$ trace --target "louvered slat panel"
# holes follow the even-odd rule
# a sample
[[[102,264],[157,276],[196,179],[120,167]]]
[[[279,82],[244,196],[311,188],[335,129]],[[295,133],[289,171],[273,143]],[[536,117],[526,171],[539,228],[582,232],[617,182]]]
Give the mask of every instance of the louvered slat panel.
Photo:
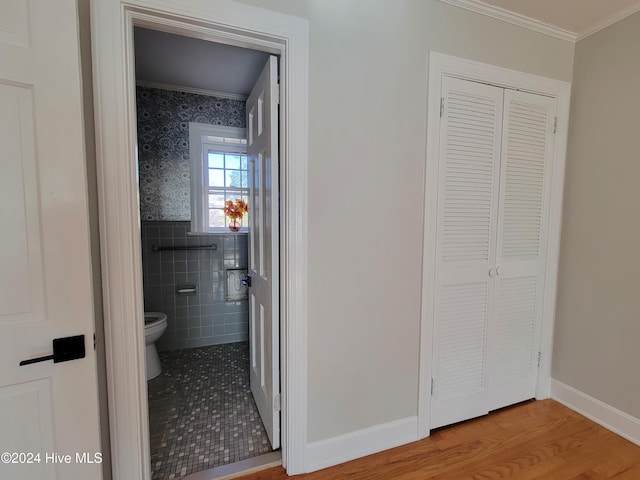
[[[545,187],[544,182],[550,119],[550,112],[547,106],[535,105],[520,101],[512,100],[507,104],[505,149],[503,160],[506,164],[505,173],[502,219],[503,219],[501,257],[539,256],[541,252],[541,242]]]
[[[537,313],[536,309],[538,290],[537,276],[501,279],[497,301],[497,316],[495,326],[496,344],[496,364],[494,376],[496,386],[530,375],[534,367],[535,334]]]
[[[487,316],[488,287],[486,283],[467,284],[446,286],[442,287],[440,309],[439,313],[440,325],[439,345],[438,400],[444,400],[480,392],[484,389],[485,347]]]
[[[452,90],[448,91],[446,101],[446,136],[444,140],[443,160],[442,229],[441,259],[445,262],[464,262],[482,260],[488,261],[491,253],[492,214],[493,208],[494,176],[496,157],[496,119],[496,112],[499,107],[495,98],[486,97],[470,92]]]

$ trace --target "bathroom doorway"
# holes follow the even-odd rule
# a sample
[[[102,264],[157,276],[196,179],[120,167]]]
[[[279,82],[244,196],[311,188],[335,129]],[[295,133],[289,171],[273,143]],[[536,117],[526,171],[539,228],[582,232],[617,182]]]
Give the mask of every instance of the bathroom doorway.
[[[242,218],[240,231],[230,231],[232,220],[224,215],[225,202],[239,199],[252,205],[250,182],[252,171],[247,149],[246,100],[270,56],[266,53],[138,27],[135,28],[136,91],[139,183],[144,310],[150,313],[145,329],[147,362],[151,473],[154,480],[186,477],[192,473],[225,467],[241,461],[240,469],[252,468],[256,462],[271,463],[279,461],[279,425],[274,434],[273,419],[263,420],[250,389],[250,358],[256,342],[250,327],[250,283],[252,223],[246,220],[253,212]],[[193,184],[203,178],[194,173],[194,150],[199,150],[206,176],[199,191]],[[199,216],[196,206],[203,197],[204,203]],[[278,281],[272,283],[277,298]],[[277,363],[279,350],[271,353]]]

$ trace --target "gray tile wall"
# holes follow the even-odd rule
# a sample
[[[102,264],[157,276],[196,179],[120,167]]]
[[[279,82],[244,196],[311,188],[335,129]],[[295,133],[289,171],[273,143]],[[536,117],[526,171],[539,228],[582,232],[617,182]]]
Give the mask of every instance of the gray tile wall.
[[[248,261],[247,234],[227,234],[221,235],[187,236],[190,222],[142,221],[142,245],[145,311],[161,311],[168,315],[168,328],[156,344],[159,351],[173,350],[248,340],[248,300],[226,302],[226,268],[246,268]],[[208,245],[217,244],[217,250],[193,250],[153,251],[153,246]],[[193,296],[181,296],[176,293],[177,285],[196,284],[198,294]]]

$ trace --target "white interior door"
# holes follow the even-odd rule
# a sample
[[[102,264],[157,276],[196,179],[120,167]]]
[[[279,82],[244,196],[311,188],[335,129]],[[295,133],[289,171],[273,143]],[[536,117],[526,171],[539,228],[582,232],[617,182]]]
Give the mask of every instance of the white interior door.
[[[33,463],[26,465],[0,462],[0,479],[98,479],[103,477],[96,453],[100,453],[95,352],[93,346],[93,317],[81,98],[76,0],[3,0],[0,4],[0,225],[0,411],[0,452],[28,454]],[[86,358],[60,363],[47,361],[21,366],[20,361],[52,354],[52,339],[83,334]],[[68,462],[55,462],[46,454],[70,455]]]
[[[273,449],[280,448],[280,395],[279,340],[279,226],[278,117],[279,89],[277,77],[277,58],[272,55],[263,70],[247,101],[247,148],[250,165],[249,241],[249,271],[251,283],[249,290],[250,383],[252,392]]]

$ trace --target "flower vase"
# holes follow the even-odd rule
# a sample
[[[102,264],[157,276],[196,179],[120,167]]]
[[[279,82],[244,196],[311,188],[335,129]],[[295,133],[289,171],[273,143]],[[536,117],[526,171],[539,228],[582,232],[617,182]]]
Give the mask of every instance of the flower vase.
[[[233,232],[238,232],[240,229],[241,227],[241,223],[237,220],[239,219],[233,219],[231,223],[229,225],[229,229]]]

